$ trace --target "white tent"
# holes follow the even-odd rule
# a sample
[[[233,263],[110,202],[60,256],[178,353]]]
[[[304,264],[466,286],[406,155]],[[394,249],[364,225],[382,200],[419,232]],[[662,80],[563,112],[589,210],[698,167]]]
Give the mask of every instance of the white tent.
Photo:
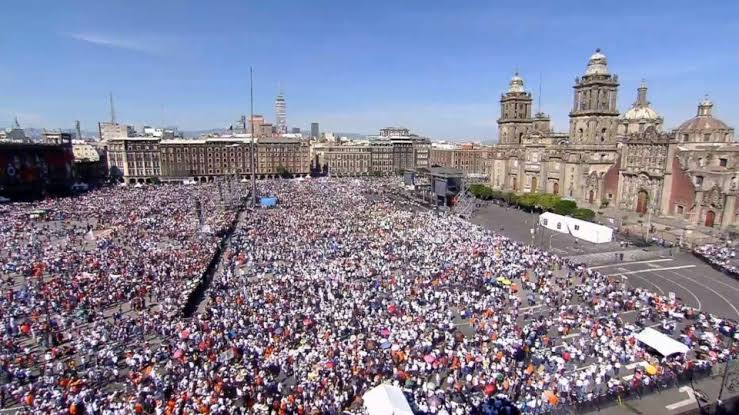
[[[544,212],[539,217],[539,224],[548,229],[561,233],[570,234],[575,237],[581,239],[594,243],[604,243],[612,241],[613,237],[613,229],[609,227],[567,216],[558,215],[550,212]]]
[[[665,357],[677,354],[684,354],[689,351],[689,347],[686,345],[668,336],[663,333],[651,328],[645,328],[644,330],[636,335],[637,340],[652,348]]]
[[[414,415],[405,397],[399,388],[388,384],[382,384],[370,390],[363,395],[364,405],[369,415]]]

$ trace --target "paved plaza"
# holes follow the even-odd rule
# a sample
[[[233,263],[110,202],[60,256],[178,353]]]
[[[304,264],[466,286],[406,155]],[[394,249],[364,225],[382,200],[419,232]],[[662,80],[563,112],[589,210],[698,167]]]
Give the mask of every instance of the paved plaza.
[[[584,263],[593,264],[590,268],[622,280],[625,284],[650,290],[665,296],[673,295],[687,305],[726,319],[739,320],[739,282],[710,266],[690,253],[656,247],[643,248],[631,247],[624,249],[618,241],[600,245],[578,240],[571,235],[558,233],[535,226],[538,216],[515,208],[508,208],[492,204],[480,208],[471,220],[472,222],[526,243],[533,243],[556,254],[579,259]],[[695,381],[693,385],[687,384],[635,399],[619,402],[611,402],[584,410],[579,413],[620,414],[676,414],[698,407],[693,388],[706,395],[709,402],[716,402],[720,388],[723,368],[719,368],[710,375]],[[575,342],[582,335],[578,332],[559,337],[556,332],[550,332],[559,344]],[[636,310],[618,314],[625,324],[634,324],[638,317]],[[552,308],[542,305],[530,306],[534,316],[547,314],[553,312]],[[633,369],[643,362],[637,362],[626,366],[624,378],[633,377]],[[724,400],[737,395],[738,390],[725,389],[722,396]],[[688,321],[679,321],[674,333],[679,333]],[[622,262],[614,253],[626,253]],[[519,295],[524,298],[529,294],[523,289]],[[589,362],[574,370],[584,369],[589,366]],[[656,328],[662,324],[654,321],[651,325]],[[532,238],[531,228],[535,230]]]

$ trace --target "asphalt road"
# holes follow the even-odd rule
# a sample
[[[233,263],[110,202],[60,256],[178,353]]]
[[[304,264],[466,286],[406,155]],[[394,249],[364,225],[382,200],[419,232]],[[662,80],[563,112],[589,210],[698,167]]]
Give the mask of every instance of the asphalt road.
[[[595,244],[581,240],[570,235],[554,231],[538,226],[538,214],[534,214],[511,207],[504,207],[493,204],[489,204],[478,209],[471,219],[471,222],[497,232],[502,233],[513,239],[544,248],[555,254],[563,256],[578,255],[599,252],[610,252],[620,250],[618,241],[602,244]],[[534,228],[533,237],[531,232]]]
[[[672,293],[686,304],[719,317],[739,321],[739,281],[714,269],[688,252],[659,257],[655,255],[647,259],[617,262],[615,256],[611,259],[612,252],[623,250],[617,242],[597,245],[577,240],[572,236],[538,228],[532,238],[531,229],[536,228],[537,216],[517,209],[490,205],[480,208],[472,218],[472,222],[520,241],[539,246],[561,256],[603,257],[605,264],[591,267],[609,275],[623,276],[627,284],[648,289],[666,295]],[[710,403],[716,401],[721,383],[721,375],[715,371],[713,376],[697,380],[693,385],[685,384],[636,399],[608,404],[597,410],[581,410],[576,413],[596,413],[606,415],[627,414],[674,415],[698,407],[692,387],[706,395]],[[576,342],[579,336],[577,332],[558,338],[556,332],[550,332],[556,344]],[[634,323],[638,316],[636,312],[626,312],[619,315],[627,324]],[[622,378],[631,376],[634,367],[643,362],[634,362],[621,373]],[[535,315],[547,314],[549,310],[542,305],[533,311]],[[725,389],[723,398],[727,399],[739,392]],[[577,365],[584,368],[593,363],[588,360]],[[466,326],[466,322],[458,321],[457,326]],[[686,323],[681,322],[676,333]]]
[[[634,286],[641,287],[667,295],[672,292],[686,304],[719,317],[731,319],[739,321],[739,281],[712,268],[691,254],[685,253],[671,257],[628,263],[622,263],[593,267],[601,272],[613,275],[624,275],[627,279],[627,283]]]

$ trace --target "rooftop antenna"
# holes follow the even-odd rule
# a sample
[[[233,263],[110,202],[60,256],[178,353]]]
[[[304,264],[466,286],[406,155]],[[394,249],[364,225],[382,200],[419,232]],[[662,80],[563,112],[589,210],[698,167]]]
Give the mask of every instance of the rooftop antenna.
[[[256,207],[256,184],[255,159],[254,116],[253,88],[253,69],[250,65],[250,119],[251,141],[251,157],[250,157],[252,202],[252,206]]]
[[[115,124],[116,122],[116,118],[115,113],[113,96],[112,91],[109,94],[110,107],[111,123]]]
[[[539,80],[539,84],[538,103],[538,111],[536,111],[540,114],[541,113],[541,109],[542,91],[542,73],[540,72]]]

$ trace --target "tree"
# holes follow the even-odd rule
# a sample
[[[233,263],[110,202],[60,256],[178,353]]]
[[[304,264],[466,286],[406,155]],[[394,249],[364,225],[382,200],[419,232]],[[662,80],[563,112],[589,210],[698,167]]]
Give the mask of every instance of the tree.
[[[504,199],[510,204],[517,204],[519,196],[516,193],[512,192],[508,192],[504,194]]]
[[[283,178],[290,178],[293,176],[292,175],[284,166],[280,165],[277,168],[277,174],[281,176]]]
[[[552,194],[544,193],[546,194],[539,194],[537,203],[539,207],[543,210],[548,211],[553,211],[557,203],[561,200],[559,196]]]
[[[577,208],[576,202],[569,200],[559,200],[554,207],[554,213],[561,215],[566,216],[572,215]]]
[[[579,208],[575,209],[571,216],[577,219],[588,221],[592,221],[595,217],[595,213],[593,210],[585,208]]]
[[[537,206],[538,199],[538,195],[535,193],[528,193],[523,195],[518,198],[517,204],[522,207],[531,210]]]

